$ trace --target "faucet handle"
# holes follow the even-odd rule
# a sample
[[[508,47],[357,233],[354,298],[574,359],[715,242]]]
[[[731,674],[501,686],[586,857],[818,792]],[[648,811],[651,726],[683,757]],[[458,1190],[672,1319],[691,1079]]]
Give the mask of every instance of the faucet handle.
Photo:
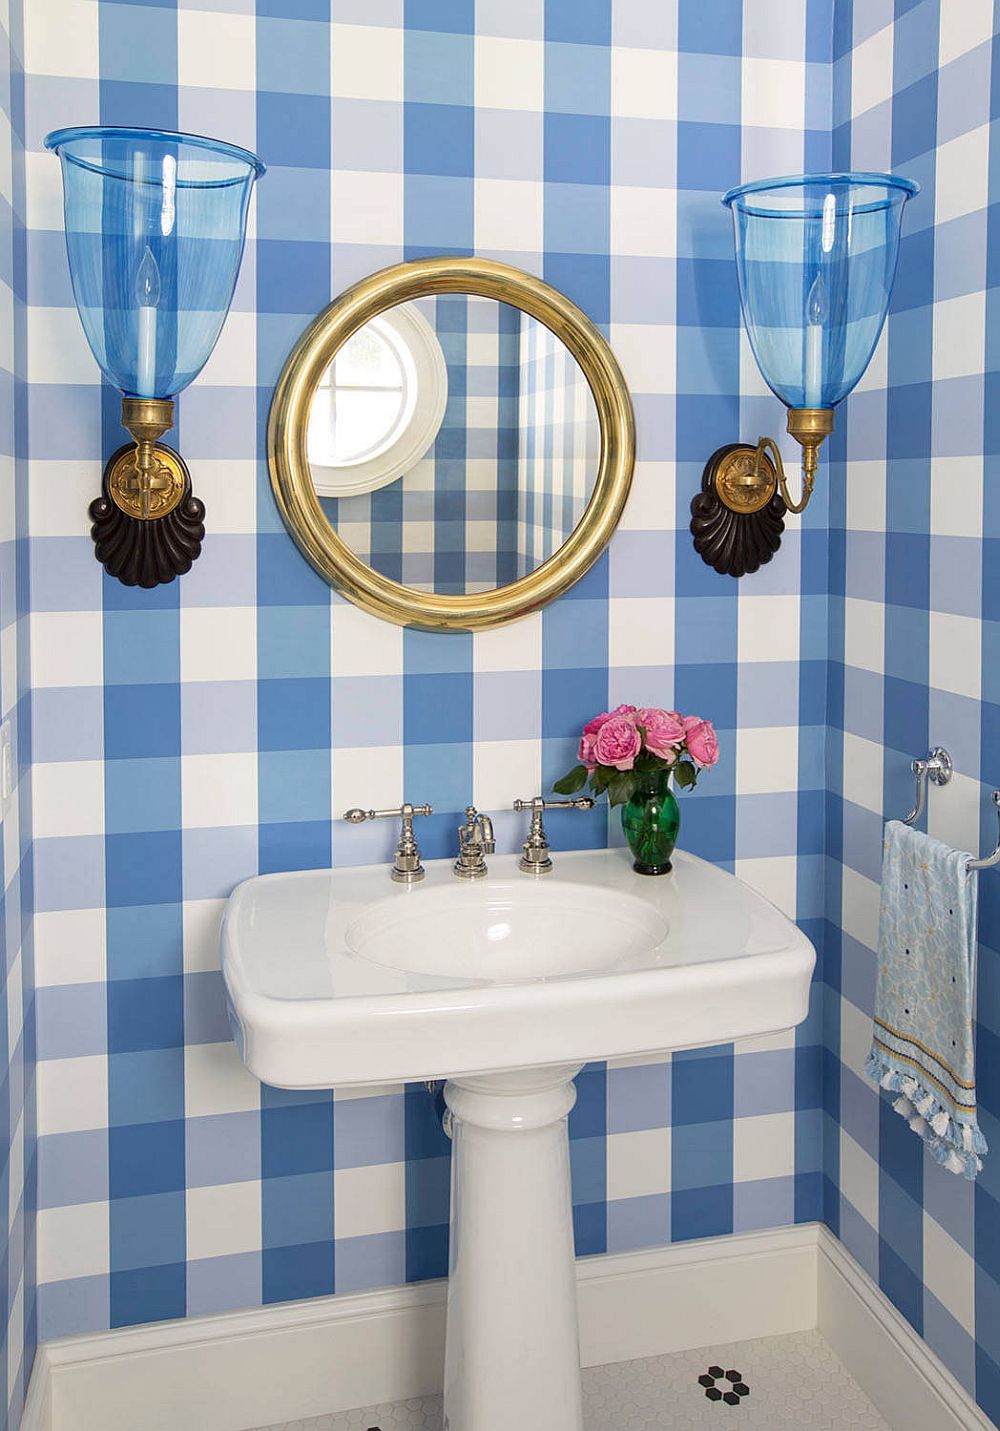
[[[559,808],[587,811],[594,808],[596,801],[588,796],[562,800],[547,800],[541,795],[528,800],[518,799],[513,802],[513,808],[516,812],[531,811],[531,823],[528,837],[524,844],[519,866],[522,871],[537,875],[549,873],[553,867],[543,821],[543,810]]]
[[[423,879],[425,871],[420,861],[420,852],[413,831],[413,816],[432,814],[432,806],[428,804],[416,806],[405,801],[401,807],[389,809],[371,810],[352,808],[344,813],[344,821],[354,824],[382,818],[399,818],[401,822],[400,835],[390,876],[396,882],[411,884]]]
[[[540,812],[546,809],[569,808],[587,811],[593,809],[596,802],[594,798],[587,796],[561,800],[548,800],[543,797],[539,796],[531,799],[516,799],[513,803],[512,809],[517,812],[527,811]]]
[[[417,806],[405,803],[401,807],[377,810],[366,810],[359,808],[352,808],[344,813],[343,818],[348,823],[357,824],[370,820],[394,817],[412,821],[412,817],[416,815],[432,815],[432,806],[428,804]]]

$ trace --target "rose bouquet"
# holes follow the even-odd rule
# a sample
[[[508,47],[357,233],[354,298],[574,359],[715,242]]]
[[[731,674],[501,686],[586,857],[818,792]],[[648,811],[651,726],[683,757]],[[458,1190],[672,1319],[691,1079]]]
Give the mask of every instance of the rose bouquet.
[[[715,764],[720,756],[715,730],[709,721],[667,710],[620,705],[615,711],[602,713],[586,723],[579,742],[578,763],[552,787],[559,793],[571,795],[587,784],[596,795],[607,792],[611,805],[622,805],[622,827],[634,857],[634,869],[641,874],[654,875],[669,872],[680,824],[680,811],[670,785],[671,776],[682,789],[694,787],[700,771]]]
[[[620,705],[616,710],[596,716],[583,728],[578,751],[578,764],[552,786],[556,792],[571,795],[588,783],[595,794],[607,792],[611,805],[625,804],[652,772],[669,771],[683,790],[695,786],[700,770],[716,764],[720,751],[712,723],[695,716],[684,716],[675,711]]]

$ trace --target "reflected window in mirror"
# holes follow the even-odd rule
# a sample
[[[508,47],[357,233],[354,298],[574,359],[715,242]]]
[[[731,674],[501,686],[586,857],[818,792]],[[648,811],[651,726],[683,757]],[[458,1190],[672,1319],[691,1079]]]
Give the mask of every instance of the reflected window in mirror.
[[[473,295],[439,295],[408,301],[370,321],[341,350],[331,367],[331,388],[319,390],[310,415],[310,435],[315,424],[324,437],[337,428],[329,415],[362,391],[369,415],[367,430],[350,428],[344,444],[375,443],[392,422],[404,422],[408,375],[378,331],[378,325],[405,321],[430,334],[443,356],[447,401],[433,440],[389,481],[338,491],[335,501],[309,445],[314,482],[329,523],[355,554],[381,574],[416,590],[461,595],[500,588],[534,571],[561,547],[579,522],[592,492],[600,457],[600,430],[592,393],[581,369],[563,343],[543,324],[514,306]],[[434,381],[417,372],[414,382]],[[348,352],[360,340],[357,356]]]
[[[314,485],[319,497],[344,497],[372,492],[397,480],[423,458],[436,439],[445,413],[448,395],[448,372],[444,354],[434,328],[415,304],[405,304],[368,322],[344,344],[324,373],[311,406],[307,438],[308,457]]]

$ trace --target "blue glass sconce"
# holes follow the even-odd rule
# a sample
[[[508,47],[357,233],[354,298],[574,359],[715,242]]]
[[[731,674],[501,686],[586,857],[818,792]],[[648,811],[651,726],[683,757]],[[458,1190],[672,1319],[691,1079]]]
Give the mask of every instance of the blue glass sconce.
[[[754,356],[766,383],[787,408],[787,431],[802,446],[802,495],[797,502],[791,497],[778,447],[771,437],[761,437],[756,445],[730,444],[716,451],[705,466],[700,492],[693,498],[691,527],[697,551],[720,573],[741,576],[769,561],[779,546],[786,512],[801,513],[814,490],[819,448],[834,426],[834,407],[851,392],[868,366],[886,317],[897,265],[902,207],[918,190],[916,183],[887,173],[814,174],[757,181],[730,190],[722,199],[733,215],[741,310]]]
[[[174,425],[174,397],[195,379],[212,353],[231,303],[242,256],[250,195],[264,164],[247,150],[212,139],[157,130],[105,127],[76,127],[50,132],[44,143],[59,156],[62,165],[66,241],[74,296],[89,346],[106,380],[123,393],[122,423],[134,440],[113,453],[104,470],[102,494],[90,507],[97,556],[109,573],[126,584],[153,587],[189,570],[204,537],[204,506],[192,493],[188,469],[178,453],[158,439]]]

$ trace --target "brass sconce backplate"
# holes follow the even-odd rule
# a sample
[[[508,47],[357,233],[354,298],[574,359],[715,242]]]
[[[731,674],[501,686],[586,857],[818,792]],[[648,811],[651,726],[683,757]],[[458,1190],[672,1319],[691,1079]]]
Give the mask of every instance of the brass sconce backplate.
[[[120,511],[137,520],[152,521],[165,516],[176,508],[184,494],[187,477],[187,468],[176,451],[158,442],[153,445],[148,485],[144,489],[138,472],[135,446],[130,444],[118,451],[110,465],[107,482],[111,498]]]
[[[785,504],[777,490],[777,474],[768,454],[746,444],[730,444],[714,452],[704,468],[700,492],[691,501],[691,528],[695,547],[705,562],[721,574],[739,577],[755,571],[770,559],[779,546],[784,528]]]
[[[717,454],[714,470],[714,485],[719,498],[731,511],[748,514],[757,512],[771,501],[777,487],[777,472],[767,453],[746,445],[739,444],[721,450],[722,455]]]
[[[704,469],[700,492],[692,499],[690,528],[696,550],[717,572],[738,577],[751,573],[770,560],[780,545],[786,513],[801,514],[810,499],[815,481],[819,447],[833,429],[834,416],[831,408],[788,409],[787,431],[802,447],[802,493],[797,501],[791,496],[780,451],[771,436],[760,436],[756,445],[730,444],[713,453]]]

